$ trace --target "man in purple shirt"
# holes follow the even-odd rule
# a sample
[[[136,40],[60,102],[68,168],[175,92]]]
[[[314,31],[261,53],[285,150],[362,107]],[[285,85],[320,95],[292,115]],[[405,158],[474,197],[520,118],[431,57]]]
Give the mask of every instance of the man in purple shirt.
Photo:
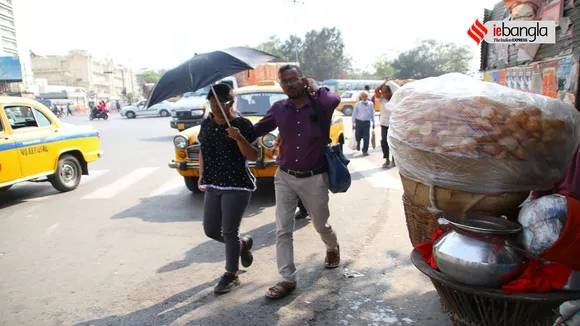
[[[278,72],[281,86],[289,98],[275,103],[270,109],[264,118],[255,125],[256,134],[262,136],[277,128],[282,139],[277,160],[279,168],[275,176],[276,210],[276,253],[278,268],[283,280],[269,290],[266,296],[272,299],[284,297],[296,288],[296,268],[294,262],[293,242],[294,216],[299,198],[311,216],[313,225],[326,245],[326,258],[324,264],[326,268],[337,268],[340,262],[340,252],[336,235],[328,222],[329,214],[329,182],[323,148],[327,145],[328,133],[322,131],[307,92],[313,94],[327,126],[330,125],[333,113],[340,101],[339,97],[325,88],[319,88],[314,80],[304,77],[300,68],[293,65],[284,65]]]

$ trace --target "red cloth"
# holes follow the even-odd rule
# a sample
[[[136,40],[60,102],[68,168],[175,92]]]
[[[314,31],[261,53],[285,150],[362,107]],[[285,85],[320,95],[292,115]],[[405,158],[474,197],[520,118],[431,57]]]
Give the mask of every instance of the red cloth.
[[[580,201],[577,200],[567,195],[568,216],[563,230],[559,237],[553,245],[540,256],[542,258],[555,263],[570,265],[575,270],[580,270]]]
[[[426,262],[434,269],[438,269],[437,265],[433,257],[433,243],[446,232],[442,229],[437,229],[434,233],[432,240],[418,245],[417,244],[416,249],[420,251],[423,259]]]
[[[543,264],[536,260],[529,260],[521,264],[526,267],[523,273],[518,279],[502,286],[503,292],[509,294],[530,292],[535,293],[549,292],[553,289],[562,289],[567,283],[572,272],[572,267],[560,264]]]

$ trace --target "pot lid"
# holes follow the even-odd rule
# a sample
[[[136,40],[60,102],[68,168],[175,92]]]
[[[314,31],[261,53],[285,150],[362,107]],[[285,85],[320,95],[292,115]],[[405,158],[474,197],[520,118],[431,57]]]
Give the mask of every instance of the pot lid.
[[[478,214],[468,213],[467,215],[457,218],[447,218],[451,215],[445,214],[444,216],[454,228],[455,228],[476,234],[489,235],[511,235],[516,234],[522,230],[522,228],[520,224],[507,220],[507,219]]]

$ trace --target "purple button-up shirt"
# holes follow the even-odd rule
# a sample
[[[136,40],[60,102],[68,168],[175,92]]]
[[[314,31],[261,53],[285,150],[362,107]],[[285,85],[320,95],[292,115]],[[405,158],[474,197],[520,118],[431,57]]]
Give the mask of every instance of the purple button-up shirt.
[[[316,118],[315,112],[308,98],[307,98],[303,107],[299,109],[288,99],[276,102],[269,110],[262,120],[255,124],[256,135],[262,136],[277,128],[282,139],[277,160],[277,165],[296,171],[309,171],[326,166],[323,149],[327,142],[330,135],[324,134]],[[325,87],[320,87],[315,97],[319,103],[319,107],[326,119],[326,124],[330,125],[334,110],[340,102],[340,98]]]

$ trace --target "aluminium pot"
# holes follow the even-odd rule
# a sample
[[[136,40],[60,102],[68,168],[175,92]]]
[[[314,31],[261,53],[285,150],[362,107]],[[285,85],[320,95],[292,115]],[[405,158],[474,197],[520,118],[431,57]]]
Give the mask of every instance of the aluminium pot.
[[[517,234],[522,228],[519,224],[504,219],[479,215],[475,216],[471,215],[468,219],[464,219],[457,222],[450,222],[451,230],[436,240],[433,246],[433,256],[441,273],[463,284],[480,287],[497,288],[519,276],[517,267],[524,261],[525,257],[522,252],[518,249]]]

